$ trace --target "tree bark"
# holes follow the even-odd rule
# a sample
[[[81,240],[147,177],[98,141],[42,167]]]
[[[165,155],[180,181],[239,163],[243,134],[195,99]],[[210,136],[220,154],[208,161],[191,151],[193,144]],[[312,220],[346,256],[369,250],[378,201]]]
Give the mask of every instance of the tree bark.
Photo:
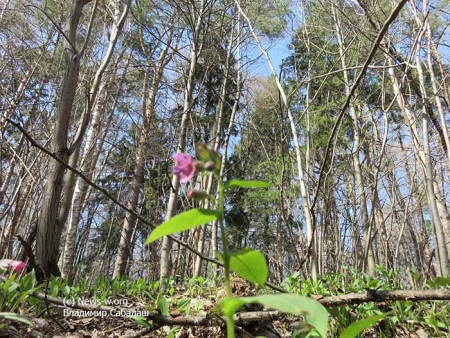
[[[448,257],[445,241],[445,237],[442,231],[442,227],[436,202],[436,197],[433,185],[433,171],[431,162],[428,135],[428,117],[424,107],[422,115],[422,127],[423,141],[421,145],[419,142],[420,138],[417,126],[416,119],[405,103],[406,101],[395,76],[393,68],[389,68],[388,72],[396,97],[397,103],[401,110],[408,124],[414,146],[414,153],[422,167],[424,173],[428,204],[430,208],[430,212],[432,217],[432,225],[436,250],[437,265],[439,274],[445,276],[449,274]],[[393,65],[392,60],[388,59],[389,66]]]
[[[108,46],[108,49],[94,77],[90,92],[89,98],[78,129],[76,134],[69,161],[70,166],[76,167],[80,153],[82,141],[87,127],[91,118],[92,112],[94,109],[93,124],[90,130],[86,143],[83,161],[84,165],[83,169],[91,169],[96,163],[96,158],[87,159],[92,152],[92,148],[95,148],[93,138],[99,126],[100,112],[102,112],[102,100],[97,100],[99,93],[104,86],[103,75],[109,65],[113,55],[114,50],[128,14],[130,0],[124,2],[124,8],[120,11],[120,2],[116,0],[111,0],[111,5],[115,8],[111,35]],[[72,209],[72,215],[70,220],[65,238],[65,243],[62,260],[63,264],[63,276],[67,278],[72,282],[73,274],[72,276],[75,250],[76,235],[80,218],[82,206],[86,195],[87,187],[84,181],[76,178],[75,174],[70,170],[66,175],[64,186],[64,199],[61,204],[59,219],[62,224],[66,223],[70,208]],[[87,173],[89,178],[93,177],[90,170]],[[77,194],[74,194],[77,184]]]
[[[64,43],[66,68],[66,73],[63,79],[63,83],[55,123],[52,134],[51,149],[53,153],[66,162],[69,158],[68,139],[68,135],[73,106],[79,75],[80,62],[83,55],[84,49],[77,51],[75,46],[76,42],[76,35],[83,8],[88,1],[82,0],[74,0],[71,4],[71,11],[65,25],[66,39]],[[60,271],[58,267],[58,257],[60,241],[63,225],[58,217],[65,167],[55,160],[51,160],[50,162],[38,224],[36,238],[36,258],[38,263],[48,277],[51,275],[60,276]]]

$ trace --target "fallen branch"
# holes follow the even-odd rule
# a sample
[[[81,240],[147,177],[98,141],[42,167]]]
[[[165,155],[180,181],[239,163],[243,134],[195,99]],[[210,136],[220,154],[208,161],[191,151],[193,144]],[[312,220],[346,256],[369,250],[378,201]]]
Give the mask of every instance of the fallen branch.
[[[321,304],[327,307],[347,305],[354,305],[369,302],[376,302],[393,301],[404,300],[417,301],[440,300],[450,300],[450,289],[438,290],[403,290],[381,291],[370,289],[368,289],[366,293],[354,293],[343,295],[326,297],[317,299]]]
[[[8,122],[19,130],[26,138],[30,143],[30,144],[57,161],[67,169],[73,172],[86,182],[90,186],[99,191],[110,200],[125,211],[131,214],[143,223],[147,225],[152,229],[154,229],[155,225],[133,210],[129,208],[120,202],[105,189],[95,183],[79,170],[71,166],[55,154],[46,148],[40,145],[20,124],[15,122],[10,119],[7,119]],[[221,262],[202,253],[187,243],[172,235],[167,236],[172,240],[190,251],[204,260],[222,267],[224,266]],[[266,286],[278,292],[285,292],[283,289],[269,282],[266,282]]]
[[[140,308],[122,308],[118,307],[86,303],[85,299],[66,299],[47,295],[41,292],[36,291],[31,293],[31,296],[66,308],[70,308],[107,314],[116,314],[121,311],[125,313],[145,313],[146,319],[153,322],[155,326],[159,327],[164,326],[201,326],[205,327],[220,326],[224,326],[225,317],[217,316],[184,316],[180,315],[175,317],[162,315],[157,313]],[[450,289],[432,290],[403,290],[381,291],[371,289],[367,289],[366,293],[352,293],[343,295],[323,297],[318,296],[312,297],[326,307],[349,305],[355,305],[368,302],[382,302],[404,300],[417,301],[450,300]],[[280,311],[266,311],[241,312],[235,314],[234,319],[236,324],[243,324],[253,322],[271,320],[275,319],[283,315]],[[8,280],[4,276],[0,276],[0,280],[4,281]]]

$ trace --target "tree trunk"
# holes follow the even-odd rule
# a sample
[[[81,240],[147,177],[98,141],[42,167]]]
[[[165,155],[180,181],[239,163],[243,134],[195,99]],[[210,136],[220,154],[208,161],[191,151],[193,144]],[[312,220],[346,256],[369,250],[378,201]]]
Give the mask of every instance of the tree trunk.
[[[227,88],[229,81],[229,75],[232,58],[232,50],[234,39],[233,29],[228,39],[228,44],[226,58],[225,62],[224,77],[220,92],[219,103],[217,107],[213,129],[212,141],[210,142],[209,146],[217,152],[219,149],[220,133],[223,123],[223,118],[224,104],[226,101]],[[201,229],[197,249],[199,252],[203,253],[204,249],[205,235],[207,225],[201,226]],[[201,276],[202,260],[201,256],[197,256],[194,265],[194,276]],[[214,177],[215,176],[211,173],[208,177],[206,190],[207,194],[211,193]],[[203,208],[209,209],[210,204],[209,200],[205,200]],[[218,192],[217,192],[216,200],[218,200]]]
[[[388,73],[392,83],[397,102],[405,118],[408,123],[411,134],[411,139],[413,140],[415,156],[422,165],[425,178],[425,183],[428,202],[432,219],[432,225],[436,250],[436,256],[439,275],[447,276],[449,272],[448,260],[448,256],[446,248],[445,237],[442,231],[442,227],[436,202],[436,197],[433,185],[433,171],[431,163],[428,135],[428,117],[425,109],[423,110],[422,125],[423,142],[421,146],[419,143],[420,138],[417,127],[416,119],[405,103],[406,101],[395,76],[393,68],[389,68]],[[388,59],[389,66],[393,66],[392,61]]]
[[[367,202],[361,167],[360,159],[361,135],[359,117],[353,104],[349,104],[349,111],[353,124],[353,139],[352,160],[355,178],[356,182],[356,186],[361,216],[362,230],[363,228],[364,254],[363,267],[367,267],[369,275],[373,277],[375,276],[375,262],[371,237],[371,226],[367,206]],[[335,6],[332,6],[332,10],[334,15],[336,34],[338,39],[341,63],[342,69],[347,69],[346,55],[345,53],[346,47],[343,39],[342,32],[340,28],[339,19],[336,14]],[[346,94],[349,97],[351,89],[348,71],[344,70],[343,72]]]
[[[237,53],[237,78],[235,79],[236,83],[236,92],[230,118],[229,124],[226,131],[223,144],[223,151],[221,161],[220,177],[224,176],[227,160],[228,148],[233,127],[235,123],[235,118],[237,113],[240,100],[241,96],[242,80],[242,45],[241,47],[242,40],[241,23],[239,19],[240,17],[239,12],[237,12],[237,31],[236,35]],[[211,228],[211,255],[214,255],[218,248],[217,243],[218,233],[217,229],[218,221],[213,221]],[[216,277],[220,269],[214,269],[213,275]],[[218,194],[216,197],[216,201],[218,201]]]
[[[144,151],[148,129],[143,127],[140,137],[136,152],[136,157],[132,183],[131,185],[130,196],[127,203],[127,208],[128,208],[136,212],[138,203],[140,192],[144,177],[143,165],[145,160],[145,151]],[[121,275],[125,275],[126,268],[130,257],[130,246],[131,238],[135,222],[135,216],[128,212],[126,212],[121,234],[118,251],[113,276],[113,278]]]
[[[77,0],[72,1],[70,16],[66,20],[65,30],[67,38],[64,43],[65,55],[67,71],[64,77],[55,123],[52,134],[51,151],[65,162],[69,159],[68,138],[69,126],[72,114],[72,107],[78,82],[80,62],[83,55],[84,49],[79,52],[75,49],[76,35],[83,8],[87,1]],[[65,167],[55,160],[51,160],[44,190],[43,200],[39,217],[36,238],[36,258],[38,263],[44,271],[47,278],[52,274],[60,277],[60,271],[57,265],[60,241],[63,225],[58,218]]]
[[[143,92],[142,96],[144,113],[143,120],[143,126],[140,132],[140,136],[136,151],[136,157],[134,171],[129,200],[126,206],[131,210],[136,211],[144,178],[144,167],[147,151],[147,143],[152,121],[154,117],[156,98],[159,86],[166,66],[171,59],[173,54],[168,52],[172,42],[174,27],[172,26],[165,44],[160,53],[157,63],[153,64],[151,60],[152,55],[147,55],[148,65],[144,80]],[[131,239],[136,219],[131,213],[126,212],[119,244],[113,277],[125,274],[128,262],[130,258],[131,248]],[[151,88],[147,90],[151,72],[153,72],[153,77],[151,81]]]
[[[434,180],[435,173],[432,166],[428,122],[435,116],[430,114],[428,98],[425,86],[425,81],[422,68],[422,63],[420,53],[416,52],[416,63],[420,88],[422,103],[422,121],[423,149],[422,153],[423,159],[422,164],[425,168],[424,172],[425,176],[427,194],[430,210],[432,224],[434,229],[436,250],[436,256],[438,259],[438,270],[443,278],[450,276],[450,261],[448,255],[447,245],[442,223],[442,220],[446,220],[448,214],[446,210],[443,211],[444,214],[440,214],[438,206],[438,201],[437,194],[439,193],[439,189]],[[446,149],[447,145],[444,135],[449,135],[438,130],[443,148]],[[420,51],[420,42],[419,42],[418,50]],[[437,191],[434,190],[436,185]],[[446,124],[442,127],[446,128]]]
[[[115,8],[111,36],[109,42],[108,49],[94,77],[90,91],[90,95],[78,130],[75,139],[72,152],[70,156],[69,163],[71,166],[76,167],[80,153],[82,141],[87,127],[91,118],[92,112],[94,107],[93,125],[86,141],[84,156],[83,161],[84,165],[81,169],[92,169],[96,163],[96,159],[89,158],[89,154],[92,154],[91,150],[95,147],[93,139],[96,135],[95,131],[98,131],[99,121],[104,102],[97,100],[99,92],[101,93],[105,85],[103,79],[103,75],[110,63],[112,56],[126,19],[128,13],[130,0],[124,2],[124,8],[122,12],[120,9],[120,2],[116,0],[111,0],[111,6]],[[69,213],[70,205],[72,210],[72,215],[70,220],[65,238],[65,242],[62,260],[63,264],[63,276],[69,279],[70,284],[72,281],[72,277],[76,236],[81,213],[87,189],[86,183],[80,179],[76,179],[75,173],[71,171],[66,174],[64,189],[64,199],[59,217],[61,223],[65,224]],[[89,178],[92,178],[92,171],[85,171]],[[73,193],[77,190],[77,194]]]
[[[253,27],[252,23],[240,6],[238,2],[235,3],[247,23],[251,33],[261,52],[265,57],[272,74],[275,78],[276,82],[283,104],[288,116],[296,158],[297,170],[300,187],[300,193],[306,228],[306,233],[308,241],[307,245],[309,250],[308,254],[311,274],[311,278],[316,281],[318,280],[319,268],[318,263],[316,238],[314,234],[315,230],[315,223],[314,216],[310,208],[311,202],[309,198],[309,187],[303,170],[302,157],[295,118],[290,108],[287,96],[279,77],[276,73],[268,53],[263,47],[260,40]]]
[[[427,196],[430,209],[431,219],[434,230],[435,238],[436,254],[438,266],[438,271],[440,272],[440,276],[445,277],[450,277],[450,263],[447,248],[445,235],[443,231],[442,224],[437,204],[437,198],[434,189],[434,181],[433,179],[434,175],[431,162],[430,150],[428,136],[428,118],[425,114],[422,120],[423,126],[423,154],[425,161],[425,165]]]
[[[180,130],[178,138],[177,152],[184,152],[186,147],[186,135],[188,120],[189,122],[190,111],[193,99],[193,90],[196,67],[198,58],[202,49],[202,45],[200,40],[203,18],[206,9],[205,4],[205,0],[201,0],[198,8],[192,8],[193,13],[198,12],[193,33],[193,38],[191,46],[189,72],[186,81],[186,86],[184,94],[184,102],[183,111],[181,119]],[[163,291],[167,286],[165,283],[165,279],[171,275],[171,263],[170,254],[172,246],[172,242],[169,237],[164,237],[162,242],[160,264],[160,284]],[[165,220],[167,220],[174,216],[176,212],[178,193],[180,184],[178,176],[173,175],[171,183],[172,188],[170,192]]]

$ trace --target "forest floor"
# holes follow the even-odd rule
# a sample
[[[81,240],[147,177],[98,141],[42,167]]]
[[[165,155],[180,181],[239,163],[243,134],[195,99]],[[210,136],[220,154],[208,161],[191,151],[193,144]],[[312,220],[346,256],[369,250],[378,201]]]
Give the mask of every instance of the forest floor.
[[[88,337],[107,338],[156,337],[187,338],[197,337],[212,338],[226,337],[225,322],[223,326],[182,326],[168,325],[160,327],[146,327],[143,323],[126,316],[120,316],[118,311],[125,311],[126,309],[95,313],[81,310],[64,308],[58,305],[50,304],[51,316],[45,311],[31,317],[31,325],[13,321],[0,320],[0,337],[51,338],[84,338]],[[308,336],[297,332],[294,335],[295,330],[302,326],[301,318],[297,318],[261,308],[243,308],[246,314],[254,314],[256,318],[247,322],[240,322],[236,324],[236,337],[266,337],[271,338],[292,337],[299,338]],[[190,298],[185,292],[172,295],[167,317],[175,321],[194,320],[200,320],[210,316],[211,308],[220,296],[213,300],[209,297],[204,298],[200,297]],[[450,333],[442,331],[438,333],[422,325],[405,325],[399,324],[392,332],[392,327],[386,335],[381,335],[383,322],[381,322],[366,330],[360,337],[404,337],[417,338],[440,337],[450,337]],[[156,304],[148,304],[138,299],[127,299],[125,303],[133,309],[142,309],[155,308]],[[183,315],[180,311],[180,300],[188,300],[188,306],[184,306]],[[257,318],[270,312],[269,320]],[[335,324],[337,319],[331,315],[330,322]],[[330,330],[328,337],[338,337]],[[148,324],[154,324],[150,320]]]
[[[62,316],[53,316],[53,319],[42,317],[44,318],[33,318],[30,326],[25,324],[15,323],[9,325],[0,330],[0,337],[49,338],[85,338],[89,337],[104,338],[161,337],[188,338],[194,337],[209,338],[217,338],[226,337],[225,327],[179,327],[175,329],[167,326],[156,330],[142,328],[129,318],[123,317],[97,317],[69,318]],[[235,337],[266,337],[270,338],[285,337],[306,337],[306,335],[292,335],[292,320],[281,316],[273,321],[255,322],[250,325],[240,327]],[[417,338],[440,337],[450,337],[450,335],[443,332],[439,335],[427,332],[421,327],[413,333],[399,326],[395,334],[389,333],[386,337],[405,337]],[[365,338],[374,337],[380,337],[380,333],[375,332],[372,328],[360,336]]]
[[[0,337],[51,338],[83,338],[87,337],[112,338],[153,337],[188,338],[196,337],[213,338],[226,337],[225,320],[220,315],[220,300],[225,297],[224,288],[215,286],[206,279],[191,281],[182,286],[172,284],[169,293],[165,295],[157,292],[159,284],[155,283],[150,291],[148,284],[138,281],[114,281],[104,280],[90,289],[83,287],[77,297],[64,300],[63,290],[70,290],[61,280],[55,280],[47,287],[48,295],[41,292],[24,293],[21,298],[21,305],[10,310],[31,320],[31,325],[3,318],[0,312]],[[407,338],[450,337],[449,316],[450,303],[446,301],[413,302],[408,300],[388,302],[369,302],[360,304],[329,307],[328,338],[338,337],[341,332],[352,323],[378,313],[388,313],[387,317],[365,330],[359,337],[392,337]],[[236,337],[300,338],[305,337],[317,337],[317,335],[308,335],[309,327],[300,316],[287,315],[268,309],[256,304],[244,305],[236,315]],[[260,291],[253,286],[240,278],[232,278],[232,291],[235,296],[240,297],[252,296]],[[9,303],[0,297],[0,305]],[[22,286],[26,284],[26,277],[22,281]],[[104,305],[105,301],[110,304],[115,306]],[[100,301],[100,292],[104,303]]]

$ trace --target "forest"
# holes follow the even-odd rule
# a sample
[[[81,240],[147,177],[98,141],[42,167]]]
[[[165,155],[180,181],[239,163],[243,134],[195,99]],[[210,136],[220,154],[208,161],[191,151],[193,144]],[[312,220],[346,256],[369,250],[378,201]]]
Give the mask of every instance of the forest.
[[[0,11],[0,330],[17,337],[358,337],[444,337],[450,331],[450,27],[450,4],[443,0],[1,0]],[[79,318],[93,320],[80,330]]]

